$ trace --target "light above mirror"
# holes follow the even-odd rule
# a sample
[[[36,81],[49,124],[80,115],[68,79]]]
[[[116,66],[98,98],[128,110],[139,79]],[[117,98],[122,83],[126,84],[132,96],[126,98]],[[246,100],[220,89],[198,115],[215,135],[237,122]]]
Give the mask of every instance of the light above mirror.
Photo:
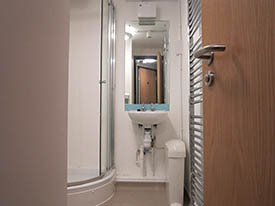
[[[134,36],[135,35],[137,31],[135,27],[130,24],[127,25],[126,23],[125,29],[125,33],[127,34],[131,34],[129,35]]]
[[[142,61],[138,61],[139,63],[148,64],[157,62],[157,60],[155,59],[143,59]]]
[[[169,104],[169,76],[168,59],[169,37],[169,21],[156,21],[151,25],[140,25],[138,21],[130,21],[125,24],[125,94],[124,96],[126,105],[133,104]]]

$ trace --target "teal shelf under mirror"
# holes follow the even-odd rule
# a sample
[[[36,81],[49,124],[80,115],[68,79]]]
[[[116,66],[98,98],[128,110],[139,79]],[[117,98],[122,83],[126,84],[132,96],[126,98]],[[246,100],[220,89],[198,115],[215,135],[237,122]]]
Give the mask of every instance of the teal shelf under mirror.
[[[142,104],[125,104],[125,111],[134,111],[141,110],[142,106]],[[170,109],[170,105],[168,104],[154,104],[154,110],[157,111],[169,111]],[[144,104],[144,107],[146,111],[150,111],[151,109],[151,104]]]

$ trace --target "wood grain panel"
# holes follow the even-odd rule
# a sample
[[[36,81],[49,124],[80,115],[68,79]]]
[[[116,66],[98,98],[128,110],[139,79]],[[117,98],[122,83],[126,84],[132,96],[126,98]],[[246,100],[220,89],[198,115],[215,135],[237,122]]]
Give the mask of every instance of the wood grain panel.
[[[204,73],[208,70],[215,71],[215,82],[211,88],[204,87],[204,190],[205,206],[275,206],[275,200],[275,82],[275,65],[274,60],[275,50],[274,31],[275,9],[273,0],[202,0],[202,21],[203,45],[214,44],[226,44],[227,48],[225,53],[216,53],[214,63],[209,67],[204,64]]]

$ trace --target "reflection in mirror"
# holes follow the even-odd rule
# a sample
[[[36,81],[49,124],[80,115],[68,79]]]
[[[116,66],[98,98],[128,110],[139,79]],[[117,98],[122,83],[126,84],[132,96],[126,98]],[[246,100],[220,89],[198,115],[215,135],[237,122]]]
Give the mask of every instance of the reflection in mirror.
[[[168,55],[169,33],[169,23],[166,21],[158,21],[154,22],[154,25],[140,25],[138,21],[126,22],[125,29],[125,100],[125,104],[169,104],[169,99],[168,94],[169,92],[168,83]]]

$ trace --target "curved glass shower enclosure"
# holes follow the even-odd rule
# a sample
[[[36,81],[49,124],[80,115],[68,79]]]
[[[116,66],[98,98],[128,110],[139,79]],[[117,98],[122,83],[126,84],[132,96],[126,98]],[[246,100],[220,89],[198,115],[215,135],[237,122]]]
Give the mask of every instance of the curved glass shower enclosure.
[[[111,0],[71,0],[70,17],[70,45],[69,68],[68,118],[68,186],[83,184],[92,181],[101,177],[113,168],[114,161],[113,158],[114,149],[113,134],[113,120],[114,58],[115,28],[114,19],[114,8]]]

